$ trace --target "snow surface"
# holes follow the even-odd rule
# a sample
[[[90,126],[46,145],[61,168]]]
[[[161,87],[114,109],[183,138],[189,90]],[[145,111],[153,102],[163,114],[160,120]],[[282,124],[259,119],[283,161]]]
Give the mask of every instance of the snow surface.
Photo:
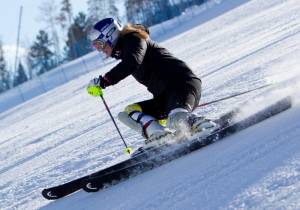
[[[117,63],[112,63],[82,76],[12,109],[0,114],[0,209],[41,209],[45,210],[80,209],[300,209],[300,107],[299,103],[300,71],[300,3],[295,0],[267,0],[263,1],[227,0],[191,21],[186,23],[193,27],[182,33],[182,26],[178,26],[178,34],[161,43],[189,64],[203,80],[203,103],[214,99],[262,85],[273,83],[272,87],[199,109],[195,111],[213,119],[237,106],[248,102],[240,118],[285,95],[293,95],[294,105],[292,109],[214,144],[167,164],[94,194],[89,194],[81,191],[54,202],[43,199],[40,193],[43,188],[52,186],[69,181],[128,158],[123,152],[123,145],[101,101],[86,94],[85,85],[94,76],[107,71]],[[115,116],[128,104],[152,97],[133,78],[129,78],[105,90],[105,98]],[[142,138],[118,122],[124,136],[129,144],[136,148],[142,144]],[[215,17],[208,20],[204,17]]]

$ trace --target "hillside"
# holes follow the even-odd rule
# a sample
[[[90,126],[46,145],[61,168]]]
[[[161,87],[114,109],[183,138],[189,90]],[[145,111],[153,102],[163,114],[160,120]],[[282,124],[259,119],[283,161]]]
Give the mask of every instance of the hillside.
[[[0,198],[0,209],[41,209],[45,210],[72,209],[241,209],[300,209],[300,116],[299,97],[300,75],[299,71],[300,61],[300,5],[296,0],[236,1],[229,0],[222,3],[187,23],[193,27],[182,32],[180,26],[172,32],[173,36],[160,43],[189,64],[203,80],[203,91],[202,102],[208,101],[259,86],[272,83],[272,87],[196,110],[196,112],[211,118],[215,118],[237,106],[250,102],[242,111],[246,114],[285,95],[291,95],[293,99],[293,108],[288,111],[219,142],[158,168],[94,194],[79,192],[65,198],[52,202],[43,199],[40,193],[43,188],[69,181],[128,158],[123,152],[123,145],[101,101],[86,95],[85,86],[91,78],[108,71],[116,62],[90,72],[10,110],[0,114]],[[127,104],[151,98],[144,88],[130,77],[116,85],[105,89],[105,97],[115,117]],[[126,140],[135,148],[142,145],[142,138],[118,122]]]

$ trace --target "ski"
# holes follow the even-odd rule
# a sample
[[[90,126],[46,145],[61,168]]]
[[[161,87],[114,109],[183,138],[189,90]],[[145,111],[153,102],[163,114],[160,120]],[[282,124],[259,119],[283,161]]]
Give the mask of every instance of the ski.
[[[162,165],[173,160],[181,157],[185,155],[226,137],[242,130],[260,122],[269,118],[291,107],[291,100],[288,96],[274,104],[252,115],[241,121],[231,124],[230,121],[227,125],[228,120],[222,119],[223,123],[226,122],[219,129],[203,139],[204,138],[196,138],[191,141],[189,141],[185,144],[167,146],[173,148],[168,150],[164,148],[159,147],[149,151],[145,150],[143,154],[148,157],[141,161],[123,168],[113,171],[109,173],[101,173],[91,176],[87,179],[83,181],[83,189],[88,192],[95,192],[106,187],[107,186],[118,183],[118,182],[129,178]],[[231,112],[230,116],[233,116]]]
[[[262,121],[282,112],[290,108],[291,106],[291,97],[286,97],[241,121],[233,123],[232,120],[239,111],[239,108],[235,109],[219,118],[217,122],[221,125],[219,129],[203,139],[194,139],[185,143],[181,143],[177,145],[163,145],[159,147],[150,148],[140,152],[139,154],[117,164],[89,175],[82,177],[61,185],[43,190],[42,194],[46,199],[53,200],[66,196],[78,190],[83,189],[88,192],[95,192],[104,188],[107,186],[118,183],[120,181],[147,171],[171,161],[201,148],[251,126]]]
[[[89,178],[92,177],[98,177],[105,174],[108,174],[114,171],[134,165],[146,159],[150,152],[153,150],[153,152],[158,152],[154,150],[156,148],[152,148],[148,150],[148,153],[141,153],[134,156],[115,165],[113,165],[105,169],[101,170],[89,175],[87,175],[71,181],[54,187],[43,189],[42,192],[43,197],[49,200],[55,200],[63,197],[68,195],[81,189]],[[231,119],[239,112],[239,108],[235,108],[235,109],[225,114],[217,120],[217,123],[221,125],[221,127],[224,127],[230,124]]]

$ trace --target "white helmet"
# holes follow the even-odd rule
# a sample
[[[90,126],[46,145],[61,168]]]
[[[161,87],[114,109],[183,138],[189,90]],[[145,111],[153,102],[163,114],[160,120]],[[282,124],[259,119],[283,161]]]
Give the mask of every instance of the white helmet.
[[[103,46],[104,47],[107,43],[110,47],[114,48],[115,45],[123,28],[121,24],[116,20],[112,18],[106,18],[96,23],[93,27],[89,35],[89,37],[92,42],[96,41],[101,43]]]

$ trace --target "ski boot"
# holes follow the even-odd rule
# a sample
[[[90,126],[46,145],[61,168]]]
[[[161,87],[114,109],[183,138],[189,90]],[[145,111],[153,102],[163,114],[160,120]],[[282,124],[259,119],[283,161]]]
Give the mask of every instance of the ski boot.
[[[168,124],[167,126],[171,129],[177,130],[176,131],[178,136],[185,137],[191,137],[204,138],[213,132],[217,130],[220,126],[216,123],[209,119],[204,118],[206,117],[199,116],[193,113],[191,113],[184,109],[179,108],[174,110],[170,113],[168,120]]]
[[[159,147],[159,146],[164,144],[166,143],[174,137],[174,132],[166,128],[163,128],[163,130],[157,130],[150,135],[150,137],[145,137],[145,142],[144,146],[140,147],[131,154],[131,157],[134,157],[147,151],[151,150],[151,148]],[[155,126],[155,123],[154,124]]]
[[[213,121],[202,116],[198,116],[192,113],[191,112],[188,118],[188,123],[190,126],[190,130],[192,137],[203,138],[204,138],[207,136],[220,128],[220,125],[219,125]]]
[[[169,129],[164,126],[161,125],[156,119],[151,116],[144,114],[143,113],[138,111],[134,111],[129,114],[125,112],[121,112],[118,116],[119,120],[132,129],[136,131],[142,135],[145,139],[145,145],[144,147],[145,149],[150,147],[158,145],[164,142],[164,140],[171,138],[174,133]]]

